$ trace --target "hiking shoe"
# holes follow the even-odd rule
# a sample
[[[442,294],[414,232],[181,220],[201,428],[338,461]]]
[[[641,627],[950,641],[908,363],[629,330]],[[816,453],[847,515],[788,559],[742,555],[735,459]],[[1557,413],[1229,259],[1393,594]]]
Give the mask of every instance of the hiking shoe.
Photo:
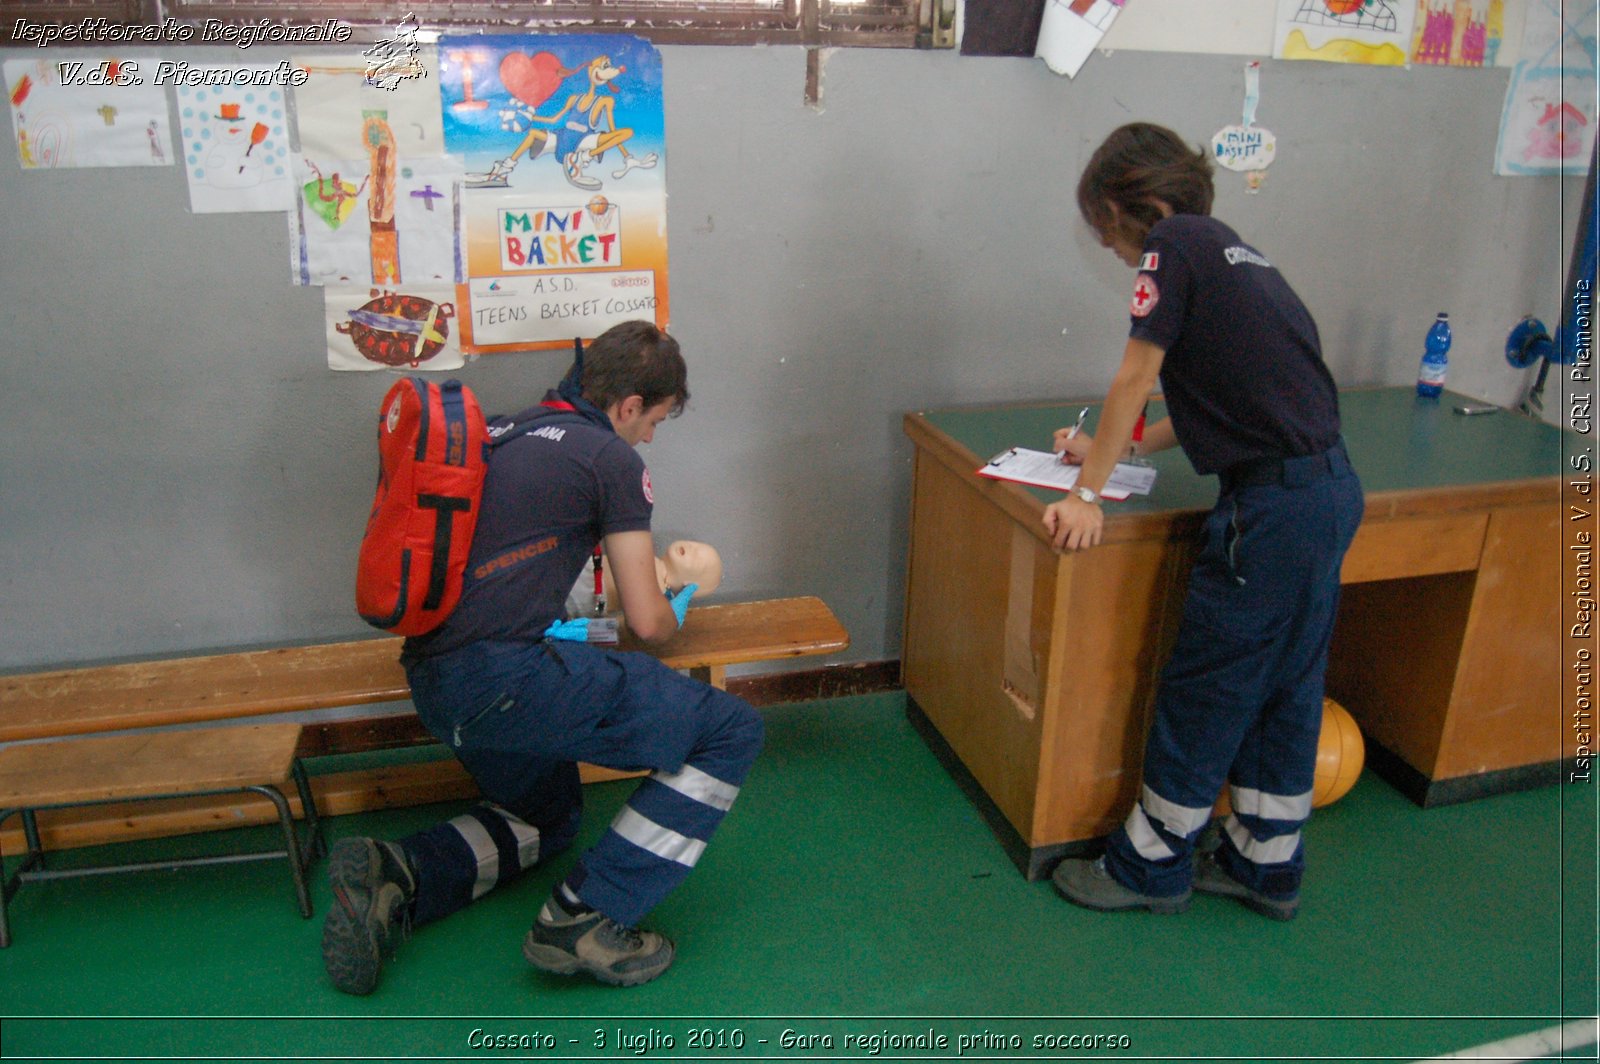
[[[1200,856],[1195,865],[1194,889],[1207,894],[1236,898],[1253,911],[1275,920],[1286,921],[1294,919],[1298,910],[1298,896],[1287,899],[1274,899],[1258,892],[1235,880],[1218,862],[1214,854],[1208,853]]]
[[[675,951],[673,943],[663,935],[620,925],[597,911],[589,910],[579,915],[572,915],[553,897],[545,904],[523,943],[523,956],[535,967],[554,974],[569,975],[584,971],[605,983],[618,986],[635,986],[656,978],[671,964]]]
[[[334,900],[323,926],[322,954],[329,977],[338,989],[348,994],[367,995],[375,988],[384,958],[392,954],[410,928],[409,907],[417,885],[402,850],[394,843],[363,837],[347,837],[336,842],[329,855],[329,875]]]
[[[1190,904],[1191,892],[1165,897],[1140,894],[1116,882],[1107,871],[1104,856],[1094,860],[1068,858],[1058,864],[1052,877],[1057,892],[1069,902],[1098,911],[1118,911],[1143,908],[1158,914],[1174,914],[1184,912]]]

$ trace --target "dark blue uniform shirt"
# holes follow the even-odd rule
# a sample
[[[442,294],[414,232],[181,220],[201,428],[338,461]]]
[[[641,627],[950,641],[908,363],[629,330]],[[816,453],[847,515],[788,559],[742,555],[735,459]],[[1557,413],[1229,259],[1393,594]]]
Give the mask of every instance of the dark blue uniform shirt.
[[[1158,221],[1147,238],[1131,305],[1131,336],[1151,342],[1165,351],[1160,377],[1165,400],[1180,445],[1199,474],[1217,473],[1250,459],[1298,457],[1323,451],[1337,443],[1340,430],[1336,388],[1321,355],[1317,328],[1305,306],[1274,266],[1226,225],[1208,216],[1181,214]]]
[[[601,538],[609,534],[650,529],[653,504],[648,472],[636,450],[614,432],[604,414],[588,417],[576,413],[542,417],[537,409],[516,417],[515,437],[496,444],[491,455],[461,599],[447,620],[431,633],[406,640],[403,661],[440,654],[481,639],[538,641],[553,620],[563,619],[565,600]]]

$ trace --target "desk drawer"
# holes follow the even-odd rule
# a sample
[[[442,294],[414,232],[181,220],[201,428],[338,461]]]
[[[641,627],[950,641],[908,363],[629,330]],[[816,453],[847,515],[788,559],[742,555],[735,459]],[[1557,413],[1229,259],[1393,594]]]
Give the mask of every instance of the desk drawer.
[[[1364,522],[1360,528],[1343,562],[1341,583],[1353,583],[1474,570],[1478,567],[1488,520],[1485,513]]]

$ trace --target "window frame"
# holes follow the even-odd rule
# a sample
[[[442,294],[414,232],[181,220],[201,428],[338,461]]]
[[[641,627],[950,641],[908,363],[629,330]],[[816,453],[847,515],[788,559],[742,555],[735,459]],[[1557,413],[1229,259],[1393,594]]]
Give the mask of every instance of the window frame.
[[[0,0],[0,45],[31,45],[14,37],[19,18],[40,25],[75,24],[94,18],[120,25],[164,25],[171,18],[177,25],[199,27],[212,18],[233,26],[265,21],[288,26],[322,25],[331,19],[352,28],[347,44],[368,44],[390,37],[396,24],[412,14],[424,30],[440,33],[631,33],[661,44],[759,45],[788,44],[808,47],[953,48],[955,0],[548,0],[520,4],[426,0],[411,3],[370,0],[293,0],[285,3],[231,0]],[[174,40],[165,44],[203,44],[197,33],[186,42]],[[95,44],[89,40],[62,44]]]

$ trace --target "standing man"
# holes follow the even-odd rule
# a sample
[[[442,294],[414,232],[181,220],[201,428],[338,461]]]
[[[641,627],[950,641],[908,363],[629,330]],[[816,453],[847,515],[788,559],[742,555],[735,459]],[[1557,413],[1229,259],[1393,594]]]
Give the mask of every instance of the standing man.
[[[677,673],[650,656],[547,638],[576,579],[602,542],[628,628],[647,643],[665,640],[681,625],[694,586],[664,598],[656,579],[650,475],[635,448],[687,403],[686,367],[676,340],[646,321],[616,325],[594,341],[542,407],[522,413],[492,452],[462,598],[442,627],[406,641],[402,657],[419,717],[432,734],[448,745],[474,778],[485,801],[466,814],[398,841],[356,837],[339,840],[328,861],[334,896],[321,946],[329,978],[345,993],[371,993],[384,963],[411,927],[440,919],[571,844],[580,826],[582,797],[576,762],[650,771],[595,847],[583,855],[543,905],[522,947],[533,966],[562,975],[583,972],[612,985],[638,985],[659,976],[674,958],[672,941],[635,925],[689,873],[735,796],[762,743],[763,722],[743,700]]]
[[[1221,491],[1192,571],[1176,644],[1160,678],[1138,802],[1098,860],[1068,859],[1056,867],[1053,883],[1067,900],[1092,909],[1182,912],[1194,890],[1233,897],[1266,916],[1284,921],[1296,916],[1304,862],[1301,828],[1310,813],[1327,656],[1338,598],[1341,561],[1363,514],[1363,495],[1341,440],[1336,387],[1321,355],[1317,329],[1307,309],[1269,260],[1209,214],[1213,195],[1209,158],[1167,129],[1139,122],[1114,131],[1089,161],[1076,192],[1081,213],[1107,247],[1135,270],[1130,335],[1094,437],[1058,430],[1055,449],[1084,464],[1074,492],[1045,510],[1044,523],[1058,549],[1086,550],[1101,542],[1101,492],[1159,380],[1170,416],[1150,426],[1136,446],[1143,454],[1179,444],[1199,474],[1219,474]],[[1225,782],[1231,785],[1232,813],[1223,824],[1220,848],[1195,865],[1194,845]]]

